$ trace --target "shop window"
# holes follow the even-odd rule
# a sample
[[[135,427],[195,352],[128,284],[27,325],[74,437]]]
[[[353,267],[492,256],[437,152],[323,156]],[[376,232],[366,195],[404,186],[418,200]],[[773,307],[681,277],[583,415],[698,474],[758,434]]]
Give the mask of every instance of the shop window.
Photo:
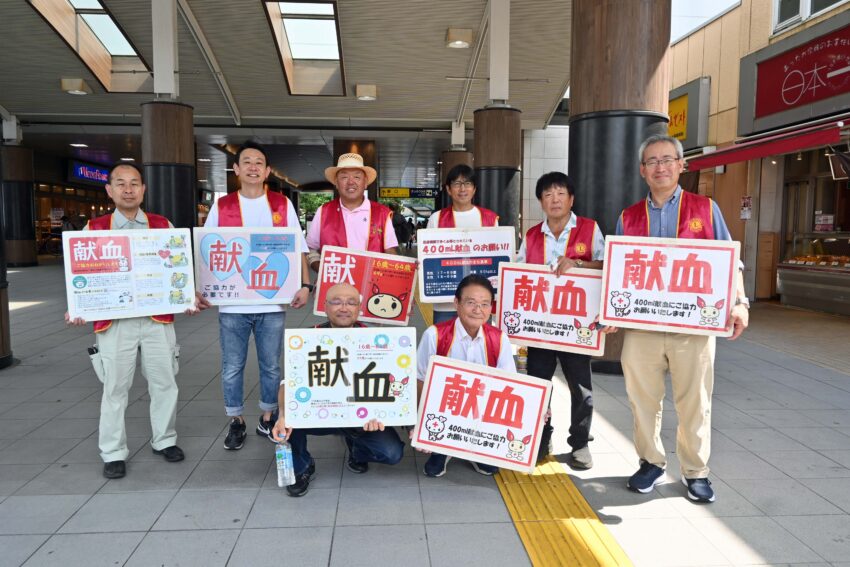
[[[774,31],[778,32],[812,17],[818,16],[823,12],[849,0],[774,0]]]

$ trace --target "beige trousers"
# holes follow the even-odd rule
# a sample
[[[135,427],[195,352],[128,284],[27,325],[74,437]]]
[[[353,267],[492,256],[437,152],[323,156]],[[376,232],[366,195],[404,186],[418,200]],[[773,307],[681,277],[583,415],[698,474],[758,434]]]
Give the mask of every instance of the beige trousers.
[[[677,453],[684,478],[703,478],[709,475],[708,461],[710,454],[711,426],[711,401],[714,377],[715,337],[636,330],[626,330],[621,359],[627,392],[634,418],[634,442],[639,458],[662,468],[666,467],[666,455],[660,436],[662,421],[662,404],[665,394],[665,377],[668,370],[671,376],[673,399],[679,422],[677,433]]]
[[[99,428],[99,441],[100,455],[104,462],[126,460],[129,454],[127,445],[124,415],[128,404],[128,393],[135,375],[137,354],[141,348],[141,370],[148,383],[148,390],[150,397],[151,446],[158,451],[176,444],[175,426],[178,392],[176,381],[178,348],[173,324],[158,323],[147,317],[115,320],[108,329],[96,335],[98,354],[92,358],[95,370],[103,384],[103,392]]]

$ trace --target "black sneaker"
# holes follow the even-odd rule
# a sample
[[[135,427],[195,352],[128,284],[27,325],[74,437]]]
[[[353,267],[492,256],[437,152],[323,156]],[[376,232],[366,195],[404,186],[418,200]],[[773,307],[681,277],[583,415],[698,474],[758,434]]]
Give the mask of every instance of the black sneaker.
[[[183,451],[177,446],[173,445],[174,446],[167,447],[161,450],[153,449],[152,450],[154,454],[163,456],[166,461],[171,462],[178,462],[184,460],[185,456]]]
[[[315,469],[315,461],[312,461],[306,470],[306,471],[295,476],[295,483],[286,487],[288,495],[292,497],[298,497],[302,496],[308,492],[310,481],[314,478],[316,470]]]
[[[537,464],[541,464],[552,451],[552,436],[554,429],[548,420],[544,425],[541,435],[541,440],[537,457]]]
[[[109,479],[114,479],[123,478],[126,473],[126,468],[125,461],[121,460],[104,463],[103,476]]]
[[[270,441],[275,442],[272,438],[272,430],[277,420],[277,413],[275,410],[272,414],[269,420],[263,419],[262,413],[259,417],[259,422],[256,429],[256,434],[260,436],[267,437]]]
[[[423,469],[424,474],[429,477],[442,477],[446,472],[447,463],[452,457],[436,453],[432,453],[426,462]]]
[[[474,462],[475,461],[469,461],[474,471],[480,474],[486,476],[493,476],[500,469],[497,467],[492,465]]]
[[[228,450],[238,450],[242,448],[246,437],[246,424],[238,418],[234,417],[230,422],[229,431],[224,442],[224,448]]]
[[[363,474],[367,472],[369,468],[368,462],[363,462],[355,461],[350,454],[346,462],[346,468],[350,471],[356,474]]]
[[[642,493],[648,493],[652,491],[655,485],[662,483],[664,479],[664,469],[650,463],[644,461],[637,472],[632,475],[627,482],[627,488]]]
[[[687,487],[687,494],[688,498],[696,502],[709,503],[714,502],[716,497],[710,481],[706,478],[688,479],[683,477],[682,481]]]

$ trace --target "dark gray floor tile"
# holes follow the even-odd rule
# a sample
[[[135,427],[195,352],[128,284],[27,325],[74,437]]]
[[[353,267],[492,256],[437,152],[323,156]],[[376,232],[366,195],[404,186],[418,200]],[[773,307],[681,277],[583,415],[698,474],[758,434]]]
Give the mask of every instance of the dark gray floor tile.
[[[53,566],[59,567],[78,566],[95,567],[99,566],[110,567],[123,564],[143,538],[144,533],[136,532],[132,533],[118,533],[58,534],[53,536],[38,549],[23,566],[28,567]]]
[[[358,488],[350,487],[341,489],[336,525],[340,526],[347,525],[410,524],[423,524],[422,505],[420,499],[419,486],[400,486],[395,488]]]
[[[77,511],[60,529],[59,533],[125,532],[148,531],[175,495],[175,491],[152,492],[140,493],[96,494]]]
[[[10,496],[0,503],[0,534],[52,534],[91,497],[86,495],[38,495],[36,496]]]
[[[18,490],[17,495],[62,494],[94,494],[108,481],[102,475],[103,463],[85,463],[81,464],[57,463],[49,466],[42,472],[23,487]]]
[[[330,567],[396,567],[400,565],[407,567],[429,566],[428,549],[424,525],[400,525],[390,524],[385,525],[349,526],[337,527],[334,534],[330,563]]]
[[[326,567],[329,563],[333,529],[329,527],[246,529],[242,531],[230,558],[230,565],[237,566],[243,565],[250,566],[277,565],[285,563],[302,567]],[[283,545],[284,551],[280,551]]]
[[[330,489],[315,488],[311,485],[310,490],[302,497],[289,497],[285,489],[261,490],[254,503],[246,524],[246,528],[279,527],[289,527],[334,526],[336,518],[340,492],[338,488]]]
[[[431,567],[465,567],[471,565],[508,565],[517,567],[531,564],[524,547],[512,523],[467,523],[463,524],[427,524],[426,529]]]
[[[185,567],[210,567],[225,566],[240,534],[239,530],[232,530],[149,532],[127,562],[126,567],[176,566]],[[267,542],[271,548],[274,542]]]
[[[271,459],[259,460],[212,461],[206,460],[200,462],[188,479],[183,488],[188,489],[206,489],[221,490],[259,488],[262,484],[268,470],[271,465]]]
[[[0,536],[0,567],[18,567],[44,543],[51,536],[45,535],[12,535],[10,536]]]
[[[192,530],[216,530],[241,528],[245,523],[260,490],[190,491],[183,490],[176,495],[151,529],[157,531]]]
[[[440,486],[440,478],[436,478],[431,482],[421,485],[421,496],[426,524],[445,523],[510,522],[510,516],[499,491],[495,485],[490,487],[476,486]]]

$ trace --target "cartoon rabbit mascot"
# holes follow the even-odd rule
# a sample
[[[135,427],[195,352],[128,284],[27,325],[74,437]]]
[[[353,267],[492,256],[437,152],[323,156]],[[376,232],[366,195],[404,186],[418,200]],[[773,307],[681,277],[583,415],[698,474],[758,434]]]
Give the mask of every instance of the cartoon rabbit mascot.
[[[699,295],[697,298],[697,304],[700,309],[700,325],[719,326],[719,321],[720,309],[722,309],[725,303],[724,299],[717,301],[713,306],[706,303]]]
[[[509,428],[507,431],[507,439],[509,440],[507,458],[522,461],[524,460],[523,454],[531,440],[531,435],[526,436],[520,440],[514,437],[512,432]]]

